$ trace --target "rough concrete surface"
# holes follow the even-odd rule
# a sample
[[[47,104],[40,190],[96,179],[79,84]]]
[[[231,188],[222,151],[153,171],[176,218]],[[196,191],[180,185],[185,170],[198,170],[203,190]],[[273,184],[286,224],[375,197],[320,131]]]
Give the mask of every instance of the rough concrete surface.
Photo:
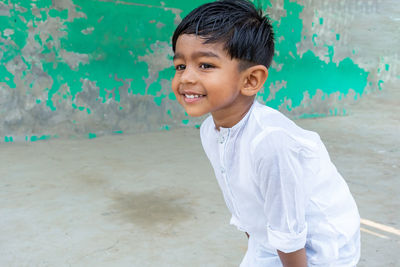
[[[229,225],[229,215],[211,168],[201,148],[198,129],[187,129],[132,135],[110,136],[87,140],[54,140],[31,143],[0,144],[0,266],[238,266],[246,250],[246,236]],[[347,181],[359,207],[361,218],[382,224],[377,226],[362,225],[362,256],[359,266],[400,266],[399,254],[400,248],[400,144],[398,140],[400,129],[400,93],[393,85],[386,90],[365,96],[352,110],[348,116],[298,120],[301,126],[319,132],[329,151],[334,162]]]

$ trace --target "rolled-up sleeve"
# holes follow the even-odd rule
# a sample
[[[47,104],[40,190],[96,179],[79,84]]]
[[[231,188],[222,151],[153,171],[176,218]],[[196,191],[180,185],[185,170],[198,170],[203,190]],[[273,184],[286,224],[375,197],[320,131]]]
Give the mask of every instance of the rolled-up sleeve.
[[[268,227],[267,225],[268,236],[268,240],[271,245],[277,249],[285,253],[288,253],[293,252],[305,247],[307,232],[307,224],[305,224],[304,230],[299,233],[290,233],[272,230],[269,225]]]
[[[273,131],[259,141],[255,150],[255,162],[259,185],[264,203],[264,211],[267,223],[266,228],[269,244],[276,249],[286,253],[297,251],[305,246],[307,235],[307,225],[305,219],[305,207],[307,200],[304,177],[304,160],[302,159],[301,152],[304,148],[296,139],[282,131]]]

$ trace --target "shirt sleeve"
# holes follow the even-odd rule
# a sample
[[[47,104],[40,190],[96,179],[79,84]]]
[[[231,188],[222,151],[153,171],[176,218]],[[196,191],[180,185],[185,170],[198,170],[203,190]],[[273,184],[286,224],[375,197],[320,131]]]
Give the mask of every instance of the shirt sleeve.
[[[288,253],[304,248],[306,242],[307,232],[307,224],[305,218],[305,205],[307,201],[306,190],[304,166],[305,162],[302,156],[302,151],[306,149],[299,141],[284,131],[279,130],[268,134],[259,141],[255,150],[255,157],[254,161],[257,173],[259,185],[264,201],[264,212],[267,219],[267,231],[269,244],[275,248],[283,252]]]

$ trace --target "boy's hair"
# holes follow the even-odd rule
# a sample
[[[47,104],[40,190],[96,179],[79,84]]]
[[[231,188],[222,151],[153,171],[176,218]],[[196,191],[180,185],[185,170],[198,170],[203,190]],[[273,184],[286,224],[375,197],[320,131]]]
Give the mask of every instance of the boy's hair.
[[[241,71],[255,65],[263,65],[269,68],[274,54],[274,36],[272,27],[268,18],[264,16],[261,9],[256,9],[253,3],[246,0],[222,0],[202,5],[192,11],[183,19],[174,32],[172,39],[172,46],[174,53],[176,48],[176,43],[179,36],[185,34],[194,34],[203,38],[206,43],[224,43],[224,47],[230,56],[240,60],[239,67]]]

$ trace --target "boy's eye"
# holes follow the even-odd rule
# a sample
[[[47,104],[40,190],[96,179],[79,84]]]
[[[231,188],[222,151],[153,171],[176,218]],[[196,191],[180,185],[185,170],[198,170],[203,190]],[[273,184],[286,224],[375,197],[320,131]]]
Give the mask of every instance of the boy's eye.
[[[180,65],[176,65],[175,68],[175,69],[179,71],[180,70],[184,70],[186,66],[182,64],[178,64]]]
[[[201,63],[203,64],[200,64],[200,68],[203,69],[207,69],[214,68],[214,66],[210,64],[205,63]]]

